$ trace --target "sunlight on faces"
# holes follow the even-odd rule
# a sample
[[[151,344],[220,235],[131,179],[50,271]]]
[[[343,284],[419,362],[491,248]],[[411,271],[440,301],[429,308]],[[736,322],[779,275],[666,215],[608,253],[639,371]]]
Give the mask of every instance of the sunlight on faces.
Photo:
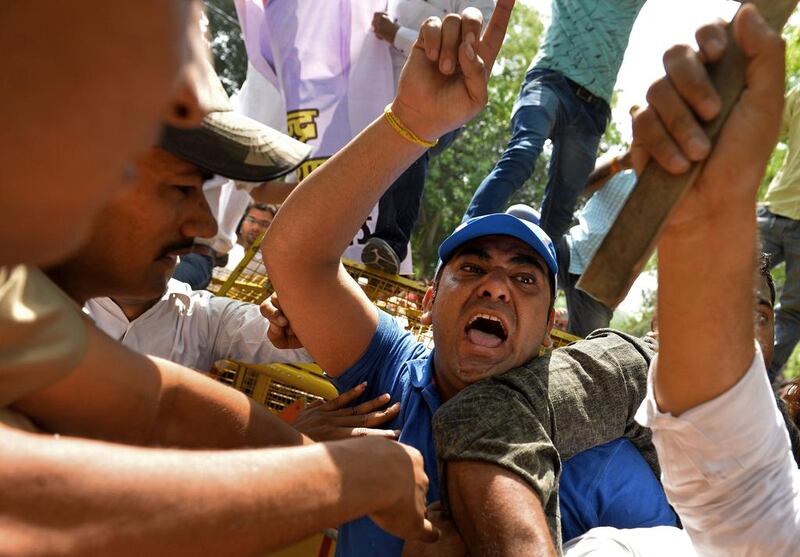
[[[92,296],[111,296],[121,301],[141,302],[156,299],[162,295],[174,270],[178,255],[188,252],[194,237],[209,237],[216,233],[216,224],[201,189],[207,176],[197,167],[158,148],[154,148],[137,162],[137,178],[134,187],[120,193],[99,213],[91,232],[89,241],[74,258],[60,268],[59,277],[67,275],[70,283],[84,284]]]
[[[438,383],[447,398],[474,381],[504,372],[527,362],[536,356],[552,325],[552,316],[550,311],[551,289],[546,264],[540,255],[521,240],[508,236],[487,236],[470,241],[458,249],[442,270],[432,306],[432,321],[435,346],[435,365]]]
[[[0,48],[4,53],[4,71],[8,79],[0,80],[0,119],[3,123],[0,154],[0,206],[10,218],[0,220],[1,245],[0,264],[20,262],[42,263],[55,261],[85,241],[94,214],[124,183],[129,161],[155,143],[162,118],[169,110],[180,70],[191,57],[187,35],[199,33],[198,4],[187,0],[84,0],[80,2],[5,2],[0,20]]]
[[[262,210],[256,207],[251,207],[242,222],[240,229],[240,237],[242,241],[242,245],[246,248],[251,246],[262,232],[268,229],[275,215],[270,211]]]

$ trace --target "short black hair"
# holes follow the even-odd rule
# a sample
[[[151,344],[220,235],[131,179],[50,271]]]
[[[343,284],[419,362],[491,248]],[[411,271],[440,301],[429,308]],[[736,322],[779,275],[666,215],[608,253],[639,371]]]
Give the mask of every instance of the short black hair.
[[[770,271],[771,267],[771,258],[768,254],[760,253],[758,257],[758,263],[757,267],[760,276],[764,277],[768,285],[770,292],[772,306],[775,306],[776,294],[776,290],[773,278]]]
[[[255,209],[266,212],[270,212],[274,216],[278,210],[275,206],[261,203],[250,203],[245,211],[245,215],[248,215],[251,210]]]

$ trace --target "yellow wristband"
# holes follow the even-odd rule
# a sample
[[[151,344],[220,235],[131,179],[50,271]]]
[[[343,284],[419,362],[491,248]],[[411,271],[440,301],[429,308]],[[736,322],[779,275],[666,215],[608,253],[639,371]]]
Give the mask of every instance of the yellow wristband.
[[[385,118],[394,130],[400,135],[409,141],[416,144],[429,149],[433,147],[438,143],[438,139],[431,141],[426,141],[415,134],[402,123],[391,110],[391,105],[387,105],[384,111]]]

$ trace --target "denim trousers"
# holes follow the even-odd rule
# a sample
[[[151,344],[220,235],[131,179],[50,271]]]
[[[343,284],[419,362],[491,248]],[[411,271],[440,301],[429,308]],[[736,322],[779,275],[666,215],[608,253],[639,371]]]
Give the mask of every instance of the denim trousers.
[[[541,226],[555,243],[566,232],[572,223],[575,205],[586,184],[588,176],[594,167],[599,143],[610,116],[610,110],[606,101],[593,95],[558,72],[544,69],[532,69],[527,74],[515,106],[511,124],[512,137],[500,159],[475,192],[464,218],[505,211],[511,197],[531,176],[546,139],[551,139],[553,147],[548,173],[548,179],[541,208]]]
[[[766,206],[760,206],[757,213],[757,221],[762,243],[762,251],[770,256],[772,268],[785,260],[786,266],[785,284],[780,294],[779,304],[776,309],[775,330],[775,343],[773,359],[768,371],[771,382],[777,378],[791,355],[800,337],[800,221],[773,214]]]
[[[399,176],[381,198],[379,202],[379,209],[374,236],[382,239],[390,245],[401,261],[406,258],[409,241],[419,213],[430,157],[438,155],[451,144],[460,133],[460,128],[443,135],[434,147],[427,151]]]
[[[193,290],[201,290],[206,288],[211,281],[214,264],[212,258],[206,255],[195,253],[189,253],[180,257],[180,262],[176,267],[172,278],[189,284]]]
[[[608,328],[610,322],[614,312],[603,304],[576,287],[580,276],[569,272],[569,268],[571,255],[569,243],[565,234],[556,245],[558,268],[557,285],[565,294],[568,313],[568,332],[583,338],[598,329]]]

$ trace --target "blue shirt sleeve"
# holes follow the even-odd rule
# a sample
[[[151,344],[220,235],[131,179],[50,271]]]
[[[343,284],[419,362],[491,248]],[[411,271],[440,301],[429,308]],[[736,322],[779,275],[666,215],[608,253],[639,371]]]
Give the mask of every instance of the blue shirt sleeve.
[[[664,525],[677,527],[677,517],[669,505],[662,486],[650,467],[632,443],[624,437],[583,452],[564,462],[559,488],[562,525],[562,537],[565,542],[586,532],[592,528],[606,526],[621,528],[640,528]]]
[[[399,379],[407,361],[421,357],[427,352],[426,348],[414,338],[412,334],[404,330],[394,317],[378,309],[379,323],[370,344],[358,361],[333,380],[334,384],[341,393],[364,381],[368,382],[367,389],[357,402],[371,399],[384,393],[391,393],[393,401],[399,400],[402,386]]]

